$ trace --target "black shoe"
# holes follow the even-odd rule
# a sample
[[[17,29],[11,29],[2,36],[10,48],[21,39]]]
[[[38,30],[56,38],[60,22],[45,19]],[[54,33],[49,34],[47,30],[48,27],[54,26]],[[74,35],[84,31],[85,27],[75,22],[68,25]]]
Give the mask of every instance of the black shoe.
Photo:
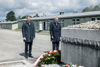
[[[28,56],[31,58],[33,58],[33,56],[31,55]]]

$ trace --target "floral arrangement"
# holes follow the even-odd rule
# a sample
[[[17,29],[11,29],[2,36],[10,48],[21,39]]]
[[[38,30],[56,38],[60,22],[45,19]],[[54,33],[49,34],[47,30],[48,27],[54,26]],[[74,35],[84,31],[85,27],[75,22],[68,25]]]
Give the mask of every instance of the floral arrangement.
[[[46,64],[57,64],[61,62],[61,51],[59,50],[53,50],[55,51],[51,51],[42,55],[41,56],[39,61],[38,66],[41,67],[42,63],[43,65]]]
[[[41,65],[46,65],[53,64],[57,64],[61,63],[61,51],[59,50],[53,50],[55,51],[51,51],[47,53],[45,53],[40,56],[39,57],[36,61],[33,66],[36,67],[36,66],[41,67]],[[66,65],[62,65],[61,67],[82,67],[84,66],[79,66],[75,64],[69,63],[71,64]],[[59,66],[59,67],[60,67],[61,66]]]
[[[62,65],[62,67],[82,67],[84,66],[79,66],[75,64],[69,64],[67,65]]]

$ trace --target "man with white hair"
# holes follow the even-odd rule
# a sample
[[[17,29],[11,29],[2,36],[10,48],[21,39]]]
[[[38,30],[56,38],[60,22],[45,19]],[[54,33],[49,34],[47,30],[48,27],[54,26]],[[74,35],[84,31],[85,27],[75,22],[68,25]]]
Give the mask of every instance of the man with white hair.
[[[52,44],[52,50],[59,50],[59,44],[61,37],[61,25],[58,21],[58,20],[57,16],[54,20],[54,22],[51,22],[50,25],[50,32]]]

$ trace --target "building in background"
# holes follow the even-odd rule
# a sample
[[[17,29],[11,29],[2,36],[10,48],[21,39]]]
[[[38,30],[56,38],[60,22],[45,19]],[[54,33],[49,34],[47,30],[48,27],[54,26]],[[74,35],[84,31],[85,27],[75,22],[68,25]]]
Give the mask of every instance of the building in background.
[[[54,18],[57,17],[59,18],[59,22],[61,23],[61,27],[65,27],[69,25],[73,25],[83,23],[89,21],[91,21],[100,20],[100,11],[91,11],[93,12],[89,12],[77,13],[72,13],[64,14],[64,12],[60,12],[60,15],[52,16],[36,17],[31,19],[34,24],[36,30],[43,30],[48,31],[49,29],[49,24],[54,21]],[[18,20],[17,23],[15,22],[17,25],[18,23],[18,27],[15,28],[21,29],[22,28],[22,24],[27,20],[25,19],[21,19],[23,20]],[[3,24],[1,23],[0,23],[1,26]],[[2,26],[1,28],[3,28]]]

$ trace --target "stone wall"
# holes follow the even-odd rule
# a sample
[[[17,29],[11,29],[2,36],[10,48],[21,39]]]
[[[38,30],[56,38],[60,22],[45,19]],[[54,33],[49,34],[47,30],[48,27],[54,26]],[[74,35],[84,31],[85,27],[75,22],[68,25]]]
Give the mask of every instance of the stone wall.
[[[72,62],[74,64],[83,65],[85,67],[100,67],[100,30],[98,29],[90,29],[74,28],[63,28],[62,31],[62,35],[61,50],[61,61],[65,63],[69,63],[68,64]]]

